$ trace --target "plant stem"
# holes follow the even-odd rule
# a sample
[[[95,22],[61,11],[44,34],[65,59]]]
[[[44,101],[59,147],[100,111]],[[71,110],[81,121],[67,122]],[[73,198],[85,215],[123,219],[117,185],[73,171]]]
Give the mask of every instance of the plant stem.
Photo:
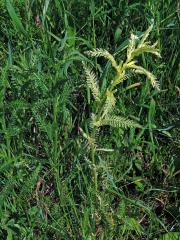
[[[91,150],[91,156],[93,167],[93,175],[94,181],[95,191],[96,193],[98,189],[97,180],[97,173],[96,168],[95,153],[95,145],[96,144],[92,143]],[[96,129],[94,128],[92,132],[92,137],[91,135],[92,139],[95,139],[95,133]]]

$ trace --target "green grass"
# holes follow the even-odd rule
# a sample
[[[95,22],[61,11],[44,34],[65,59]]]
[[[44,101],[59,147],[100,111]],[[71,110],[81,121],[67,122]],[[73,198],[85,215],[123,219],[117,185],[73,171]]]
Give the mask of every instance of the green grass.
[[[178,1],[170,0],[125,1],[97,0],[86,1],[80,0],[42,0],[8,0],[0,2],[0,20],[1,24],[0,47],[0,240],[39,239],[110,240],[179,239],[180,225],[179,201],[180,139],[180,115],[179,100],[180,96],[178,92],[180,75],[179,66],[180,5]],[[94,59],[88,57],[84,53],[95,48],[102,48],[107,50],[117,58],[125,59],[128,40],[132,32],[140,36],[148,27],[154,18],[154,27],[150,36],[152,43],[157,39],[162,58],[158,59],[145,54],[140,57],[137,62],[154,73],[160,84],[160,93],[152,88],[149,81],[144,76],[132,76],[121,86],[116,94],[116,111],[118,115],[127,116],[142,125],[142,129],[131,129],[127,130],[105,126],[100,129],[98,137],[98,150],[95,155],[95,167],[91,160],[90,148],[80,129],[83,129],[85,135],[89,135],[89,120],[94,108],[93,98],[86,84],[82,61],[93,67],[98,76],[101,92],[105,91],[114,73],[110,64],[102,58]],[[93,168],[96,167],[97,187],[94,186]]]

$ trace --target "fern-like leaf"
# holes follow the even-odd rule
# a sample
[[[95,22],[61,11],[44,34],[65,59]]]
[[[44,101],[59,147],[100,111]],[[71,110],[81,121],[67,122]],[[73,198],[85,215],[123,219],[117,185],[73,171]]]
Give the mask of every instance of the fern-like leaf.
[[[104,106],[104,110],[102,116],[102,118],[108,114],[110,114],[113,110],[115,106],[116,102],[116,100],[114,96],[114,93],[109,91],[108,89],[106,94],[107,96],[106,101]]]
[[[120,83],[128,79],[129,76],[124,74],[126,73],[125,72],[123,73],[122,74],[117,76],[113,82],[112,80],[112,86],[114,87]]]
[[[129,41],[129,44],[127,50],[127,58],[128,60],[132,59],[131,55],[133,51],[134,51],[136,46],[136,42],[138,38],[136,35],[133,34],[132,33]]]
[[[131,57],[132,55],[132,59],[133,58],[137,56],[142,55],[140,54],[147,52],[145,53],[150,53],[156,55],[157,57],[161,57],[158,49],[155,48],[153,44],[152,46],[146,45],[145,44],[143,45],[139,48],[138,48],[133,51]]]
[[[131,65],[133,66],[129,67],[135,70],[135,73],[142,74],[146,76],[151,82],[152,86],[158,90],[158,91],[160,90],[160,86],[159,83],[158,83],[156,78],[152,73],[140,66],[135,65]]]
[[[90,88],[94,97],[96,101],[99,101],[100,99],[100,93],[97,79],[95,73],[91,70],[93,69],[89,69],[87,65],[84,62],[83,64],[84,70],[86,75],[86,79],[88,87]]]
[[[151,32],[153,28],[153,24],[151,24],[149,28],[145,31],[141,40],[137,48],[143,47],[142,46],[145,42],[147,38],[148,37],[150,32]]]
[[[101,122],[101,126],[106,125],[108,125],[114,127],[125,128],[123,129],[130,128],[141,128],[141,125],[140,125],[132,120],[119,116],[115,116],[115,115],[113,116],[108,116],[104,119]]]
[[[103,57],[108,60],[111,61],[113,67],[118,71],[118,64],[117,64],[115,59],[114,58],[112,54],[110,54],[107,50],[96,48],[98,49],[94,49],[91,51],[87,51],[86,54],[90,55],[88,56],[97,57]]]
[[[156,49],[157,43],[156,41],[153,45],[148,45],[150,44],[149,42],[145,42],[149,34],[153,27],[153,25],[151,25],[145,32],[137,47],[136,46],[136,40],[139,38],[133,34],[131,34],[131,39],[130,37],[129,45],[127,51],[127,62],[131,61],[134,57],[138,56],[143,53],[148,52],[146,53],[151,53],[159,57],[161,57],[158,49]]]

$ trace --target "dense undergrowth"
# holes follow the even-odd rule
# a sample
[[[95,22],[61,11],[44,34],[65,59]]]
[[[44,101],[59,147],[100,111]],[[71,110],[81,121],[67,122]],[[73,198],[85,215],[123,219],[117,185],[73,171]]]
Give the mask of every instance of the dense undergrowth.
[[[88,1],[82,0],[31,0],[0,1],[0,20],[1,24],[0,43],[0,182],[0,239],[43,239],[79,239],[126,240],[161,239],[179,239],[180,226],[179,205],[180,142],[179,99],[179,55],[180,5],[178,1],[168,0],[127,1],[95,0]],[[90,118],[95,109],[94,100],[87,84],[82,62],[93,68],[97,75],[101,92],[105,90],[111,81],[114,71],[110,62],[101,57],[96,59],[89,57],[84,53],[98,47],[108,50],[118,60],[126,60],[126,53],[131,33],[141,37],[154,18],[154,25],[148,40],[152,42],[158,40],[157,47],[160,51],[161,59],[145,53],[138,57],[138,64],[149,70],[155,75],[160,86],[160,91],[153,88],[149,80],[144,75],[128,74],[128,81],[123,81],[115,94],[116,100],[116,114],[130,119],[140,124],[142,128],[128,129],[103,126],[98,131],[97,146],[93,163],[91,156]],[[95,186],[93,172],[95,166],[97,187]]]

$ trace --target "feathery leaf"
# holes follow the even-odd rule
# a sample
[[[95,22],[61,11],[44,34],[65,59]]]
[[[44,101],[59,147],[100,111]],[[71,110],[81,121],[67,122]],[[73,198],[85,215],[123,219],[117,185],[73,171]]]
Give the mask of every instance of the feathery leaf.
[[[99,48],[101,49],[96,48],[98,49],[94,49],[91,51],[87,51],[86,54],[90,55],[88,56],[97,57],[103,57],[108,60],[111,61],[113,67],[118,71],[118,64],[117,64],[115,59],[114,58],[112,54],[111,54],[106,50]]]
[[[126,118],[119,116],[115,116],[115,115],[113,116],[108,116],[104,119],[101,122],[101,126],[104,125],[108,125],[114,127],[127,128],[142,128],[140,127],[142,126],[137,123],[133,121]]]
[[[128,60],[132,59],[131,55],[133,51],[134,51],[136,46],[136,42],[138,38],[136,35],[132,34],[131,35],[129,42],[129,45],[127,49],[127,59],[130,59]]]
[[[114,96],[113,92],[110,92],[108,89],[106,94],[107,96],[106,101],[104,106],[103,115],[102,113],[102,118],[108,114],[110,114],[113,110],[115,106],[116,102],[116,100]]]
[[[95,73],[91,70],[93,69],[89,69],[87,65],[84,62],[83,65],[86,76],[86,79],[88,87],[90,88],[94,97],[96,101],[99,101],[100,97],[99,87],[98,84],[97,79]]]
[[[124,72],[123,74],[122,74],[118,76],[117,77],[112,83],[113,88],[114,87],[120,83],[128,79],[129,76],[127,74],[126,76]]]
[[[160,90],[160,86],[156,79],[156,78],[152,73],[140,66],[134,65],[133,65],[129,67],[135,70],[135,73],[142,74],[146,76],[151,82],[152,86],[158,90]]]
[[[141,54],[147,52],[145,53],[150,53],[156,55],[157,57],[161,57],[158,49],[157,49],[152,45],[153,46],[146,45],[142,45],[141,47],[136,49],[133,51],[131,57],[132,55],[132,59],[133,58],[140,55]]]
[[[140,48],[144,43],[149,35],[149,34],[152,30],[153,29],[153,25],[152,23],[148,29],[147,29],[143,35],[143,36],[137,48]]]

